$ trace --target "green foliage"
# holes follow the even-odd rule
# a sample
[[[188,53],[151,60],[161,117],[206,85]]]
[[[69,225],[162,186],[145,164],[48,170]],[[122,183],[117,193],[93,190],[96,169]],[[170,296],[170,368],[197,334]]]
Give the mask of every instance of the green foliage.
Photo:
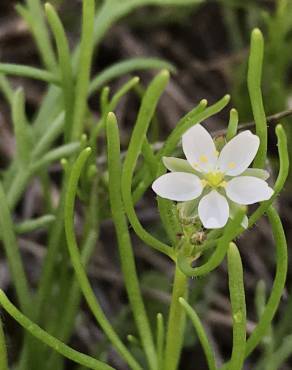
[[[102,2],[95,13],[95,0],[83,0],[81,40],[75,51],[71,52],[62,22],[53,6],[47,3],[44,12],[39,0],[27,0],[24,5],[18,5],[17,9],[31,28],[45,69],[12,64],[0,64],[0,87],[11,109],[17,152],[0,181],[0,234],[16,294],[16,306],[0,290],[0,305],[31,335],[25,335],[19,361],[13,364],[18,370],[63,369],[65,357],[86,368],[106,370],[113,369],[108,363],[108,349],[111,344],[132,370],[174,370],[178,368],[185,335],[186,317],[191,318],[211,370],[216,369],[214,354],[207,335],[198,315],[188,302],[189,292],[188,277],[197,277],[212,273],[227,256],[227,263],[233,323],[233,342],[231,360],[222,368],[241,369],[245,360],[262,341],[277,310],[284,287],[287,271],[287,244],[280,219],[272,204],[282,189],[288,175],[289,163],[286,135],[281,124],[276,127],[280,167],[272,198],[259,206],[249,219],[249,228],[266,213],[270,222],[276,247],[276,273],[270,297],[262,300],[259,321],[250,337],[246,341],[246,314],[243,271],[239,252],[233,241],[244,232],[241,224],[247,210],[240,208],[224,229],[205,231],[202,243],[180,235],[183,227],[176,205],[162,199],[157,200],[161,222],[168,240],[164,241],[145,229],[137,215],[135,206],[156,177],[164,173],[163,160],[169,168],[186,168],[184,163],[171,158],[182,136],[189,128],[218,113],[228,105],[231,96],[226,95],[209,107],[205,98],[181,119],[158,151],[148,141],[148,132],[160,99],[168,83],[173,66],[164,60],[135,58],[112,65],[91,79],[93,55],[105,34],[114,22],[142,5],[198,5],[200,0],[109,0]],[[131,346],[125,344],[116,325],[107,318],[87,276],[87,266],[98,240],[101,221],[110,215],[114,222],[122,272],[129,303],[129,310],[133,315],[136,333],[127,336]],[[137,236],[148,246],[165,255],[175,268],[175,273],[168,317],[165,323],[163,314],[155,312],[157,322],[153,325],[145,303],[137,272],[128,222]],[[125,94],[139,86],[139,77],[130,78],[112,97],[107,83],[125,74],[148,69],[161,69],[142,93],[141,103],[124,159],[121,153],[118,123],[113,112]],[[257,29],[252,32],[248,76],[248,87],[257,133],[261,141],[260,148],[254,166],[263,169],[267,158],[267,121],[263,107],[261,74],[264,49],[262,33]],[[41,229],[48,229],[47,250],[39,282],[34,293],[30,288],[15,235]],[[93,353],[86,355],[68,346],[82,297],[105,336],[104,347],[98,351],[99,361]],[[34,175],[41,179],[42,189],[47,198],[43,216],[13,225],[13,213]],[[7,79],[8,74],[38,79],[48,83],[48,91],[33,122],[28,122],[25,110],[25,95],[21,88],[14,92]],[[60,160],[63,167],[59,205],[54,207],[50,198],[51,183],[46,173],[50,165]],[[270,369],[276,369],[289,354],[290,336],[278,349]],[[95,122],[87,100],[100,89],[100,119]],[[80,236],[75,235],[74,218],[76,201],[83,208],[84,224]],[[102,151],[97,141],[104,134],[107,139],[107,168],[97,165],[96,159]],[[232,108],[226,137],[227,141],[236,135],[238,127],[238,112]],[[4,334],[0,323],[0,369],[7,370],[7,358]],[[46,15],[57,51],[53,48],[45,20]],[[203,261],[200,266],[193,267],[193,263],[201,256]],[[198,232],[195,225],[191,232]],[[263,176],[263,170],[257,174]]]

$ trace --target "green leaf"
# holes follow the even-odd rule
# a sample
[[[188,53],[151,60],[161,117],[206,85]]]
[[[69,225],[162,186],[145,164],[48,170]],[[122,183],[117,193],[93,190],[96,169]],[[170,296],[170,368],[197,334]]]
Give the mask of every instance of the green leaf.
[[[72,118],[73,120],[74,93],[74,81],[72,68],[71,64],[71,60],[70,51],[66,35],[61,21],[52,5],[46,2],[45,8],[48,20],[54,35],[58,53],[58,59],[61,73],[62,87],[64,97],[65,113],[65,137],[67,141],[70,133]]]
[[[8,359],[6,345],[5,337],[1,318],[0,319],[0,369],[3,370],[9,370],[8,365]]]
[[[240,255],[235,243],[230,243],[227,254],[228,266],[229,288],[232,312],[233,330],[233,340],[232,353],[229,368],[232,369],[242,369],[245,357],[246,337],[246,311],[245,294],[243,276],[243,269]]]
[[[68,346],[52,336],[30,320],[27,316],[23,315],[8,299],[4,292],[0,289],[0,303],[7,313],[11,316],[25,329],[32,335],[37,338],[42,342],[61,354],[65,357],[79,364],[91,369],[96,370],[115,370],[112,367],[87,355],[77,351]]]
[[[74,206],[78,184],[83,168],[91,153],[91,148],[87,147],[81,152],[71,168],[65,197],[64,214],[65,232],[68,249],[73,267],[82,292],[96,320],[109,339],[121,355],[133,370],[142,370],[140,366],[122,342],[105,315],[97,299],[91,286],[82,262],[79,249],[76,238],[74,228]]]
[[[103,86],[108,83],[112,80],[129,73],[134,72],[141,71],[149,69],[166,69],[171,72],[175,72],[174,66],[170,63],[161,59],[155,58],[133,58],[131,59],[122,61],[112,65],[102,71],[91,81],[89,89],[89,93],[90,95],[94,93]]]
[[[233,109],[230,110],[230,115],[227,132],[226,137],[227,142],[231,140],[237,133],[238,123],[238,114],[237,110],[233,108]]]
[[[267,131],[267,124],[262,95],[261,88],[262,65],[263,61],[264,49],[264,41],[262,33],[259,29],[254,29],[251,36],[250,54],[249,58],[248,71],[248,88],[253,112],[256,128],[256,133],[260,140],[260,144],[254,163],[254,168],[264,168],[267,154],[267,142],[268,138]]]
[[[144,95],[133,132],[130,141],[122,172],[122,193],[125,209],[131,224],[137,235],[148,245],[170,256],[173,254],[173,249],[164,243],[154,237],[143,228],[136,214],[134,207],[132,196],[132,184],[135,167],[139,156],[152,118],[160,97],[164,91],[169,79],[169,72],[165,70],[161,72],[151,82]]]
[[[118,127],[115,115],[112,113],[108,113],[106,126],[108,145],[107,151],[108,155],[109,179],[109,192],[112,216],[115,226],[118,242],[119,252],[122,266],[122,270],[128,295],[131,305],[143,348],[146,355],[150,369],[156,370],[157,366],[157,358],[148,317],[145,308],[140,289],[132,246],[125,212],[121,196],[121,174],[122,176],[120,157],[120,144]]]
[[[89,84],[92,60],[94,44],[93,36],[94,30],[95,0],[83,0],[82,23],[82,29],[81,38],[79,59],[77,67],[77,72],[75,94],[75,106],[72,125],[70,132],[70,139],[79,139],[83,131],[84,119],[87,106],[87,99]]]
[[[208,364],[209,370],[216,370],[216,365],[214,352],[212,349],[207,336],[206,332],[200,319],[196,312],[187,302],[184,298],[180,297],[179,301],[180,303],[184,308],[187,314],[192,322],[194,327],[195,327],[197,334],[204,351]]]
[[[28,126],[25,114],[25,107],[24,94],[22,89],[18,89],[15,93],[13,98],[12,105],[12,116],[14,127],[14,131],[16,139],[17,155],[18,160],[26,167],[30,160],[31,143],[29,131],[29,126]]]
[[[190,173],[197,174],[197,173],[189,163],[187,160],[182,159],[174,157],[165,157],[165,155],[162,159],[164,165],[169,171],[174,172],[185,172]]]
[[[59,77],[57,75],[42,69],[37,68],[29,66],[22,65],[9,63],[0,63],[0,73],[7,75],[15,76],[26,77],[46,82],[50,84],[51,83],[57,85],[61,84],[60,83]]]

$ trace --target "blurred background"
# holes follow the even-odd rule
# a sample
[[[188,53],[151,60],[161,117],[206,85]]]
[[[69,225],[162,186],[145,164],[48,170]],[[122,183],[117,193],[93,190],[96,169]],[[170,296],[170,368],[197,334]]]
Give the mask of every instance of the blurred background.
[[[234,107],[239,110],[240,124],[253,121],[246,80],[250,33],[255,26],[263,31],[265,39],[265,53],[263,77],[263,94],[267,116],[292,109],[292,0],[258,0],[204,1],[199,5],[175,7],[142,7],[114,25],[104,38],[94,58],[93,75],[117,61],[133,57],[160,57],[172,63],[177,69],[159,105],[157,116],[159,123],[151,134],[151,142],[163,140],[175,126],[180,117],[190,110],[204,97],[211,104],[227,93],[232,95],[230,108]],[[107,315],[124,338],[129,334],[136,334],[123,285],[112,222],[107,218],[101,225],[101,233],[96,250],[88,268],[88,275]],[[190,302],[194,304],[207,330],[220,364],[229,357],[232,342],[232,325],[228,295],[226,268],[225,263],[215,271],[201,279],[192,281]],[[257,298],[264,289],[269,294],[275,270],[274,246],[269,226],[264,218],[238,240],[244,266],[248,314],[248,334],[252,331],[258,318]],[[245,369],[267,370],[292,369],[292,289],[290,268],[286,287],[277,316],[262,344],[246,362]],[[167,313],[171,290],[172,264],[165,258],[144,245],[137,237],[133,236],[139,274],[148,309],[154,326],[156,312]],[[41,62],[29,29],[15,10],[16,0],[0,0],[0,60],[4,63],[17,63],[40,67]],[[127,368],[109,344],[88,311],[86,304],[82,303],[70,342],[73,347],[88,353],[97,353],[100,357],[109,356],[111,362],[119,370]],[[36,287],[45,253],[44,232],[39,231],[19,237],[19,243],[31,286]],[[3,169],[8,165],[15,152],[10,109],[0,91],[0,162]],[[66,29],[71,46],[75,45],[79,38],[81,1],[73,0],[51,1],[57,8]],[[121,130],[122,146],[126,148],[139,103],[138,95],[133,92],[126,95],[117,109]],[[15,220],[24,220],[38,214],[42,208],[43,200],[39,182],[36,178],[30,185],[15,212]],[[180,370],[207,369],[203,354],[193,329],[188,326]],[[13,86],[23,86],[26,93],[28,117],[32,117],[41,104],[46,90],[46,84],[34,80],[10,77]],[[154,196],[150,190],[138,205],[139,216],[148,229],[163,238]],[[292,243],[292,186],[291,175],[283,193],[277,203],[285,227],[288,244]],[[4,314],[11,364],[16,360],[21,346],[22,332],[14,321]],[[0,285],[13,300],[14,292],[4,254],[0,248]],[[269,143],[271,183],[277,171],[277,151],[274,129],[276,121],[271,121],[269,131]],[[207,126],[214,131],[225,128],[229,118],[229,108],[208,121]],[[49,172],[53,182],[52,195],[58,200],[60,168],[53,166]],[[99,117],[99,94],[90,99],[90,106],[95,116]],[[281,121],[287,131],[288,139],[292,143],[292,121],[287,117]],[[138,72],[144,87],[156,72]],[[128,79],[127,75],[110,84],[111,91],[115,91]],[[279,357],[277,368],[271,366],[271,357]],[[139,357],[139,346],[133,342],[129,344]],[[56,313],[56,321],[62,320],[62,306]],[[76,369],[71,363],[67,362],[67,369]],[[106,151],[101,138],[102,155]]]

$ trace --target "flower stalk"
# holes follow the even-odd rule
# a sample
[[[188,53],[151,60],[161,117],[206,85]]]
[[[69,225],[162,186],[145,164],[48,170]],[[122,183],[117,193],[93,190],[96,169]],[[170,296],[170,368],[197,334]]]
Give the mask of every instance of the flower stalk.
[[[180,268],[176,265],[175,271],[172,295],[170,308],[169,313],[167,329],[166,336],[166,344],[164,358],[164,370],[176,370],[178,367],[183,344],[186,318],[185,312],[179,301],[180,297],[187,299],[188,293],[188,279],[186,275],[181,272]]]

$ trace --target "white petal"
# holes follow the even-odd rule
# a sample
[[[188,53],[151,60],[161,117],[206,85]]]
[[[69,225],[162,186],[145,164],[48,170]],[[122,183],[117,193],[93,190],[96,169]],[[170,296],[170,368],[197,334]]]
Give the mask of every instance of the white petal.
[[[233,179],[228,182],[225,189],[228,197],[233,201],[239,204],[246,205],[253,204],[262,201],[270,199],[274,192],[273,189],[268,186],[267,182],[261,179],[255,177],[247,176],[240,176],[242,177],[237,177]]]
[[[156,179],[152,185],[152,188],[156,194],[158,194],[160,197],[176,201],[186,201],[194,199],[201,195],[203,189],[202,184],[200,180],[196,175],[188,173],[178,172],[171,172],[173,173],[168,173]]]
[[[225,197],[218,193],[217,191],[213,190],[201,199],[198,209],[199,216],[205,228],[212,229],[218,228],[222,228],[226,224],[229,217],[229,206],[227,201]]]
[[[192,167],[196,170],[204,172],[211,170],[214,168],[217,161],[217,153],[215,145],[211,136],[208,132],[203,126],[197,124],[192,127],[183,135],[182,140],[182,145],[184,153],[188,161]]]
[[[219,156],[218,162],[218,166],[221,171],[228,175],[232,176],[236,176],[240,174],[246,170],[253,160],[258,150],[260,141],[258,137],[249,131],[244,131],[236,136],[225,145],[222,150]]]

